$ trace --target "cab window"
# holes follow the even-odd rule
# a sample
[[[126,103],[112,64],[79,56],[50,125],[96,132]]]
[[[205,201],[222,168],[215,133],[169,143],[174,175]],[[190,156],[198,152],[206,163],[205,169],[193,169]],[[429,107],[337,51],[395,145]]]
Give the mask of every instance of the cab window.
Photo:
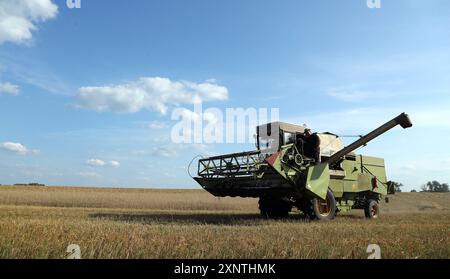
[[[287,132],[283,132],[283,142],[286,146],[286,144],[290,144],[295,143],[295,134],[293,133]]]

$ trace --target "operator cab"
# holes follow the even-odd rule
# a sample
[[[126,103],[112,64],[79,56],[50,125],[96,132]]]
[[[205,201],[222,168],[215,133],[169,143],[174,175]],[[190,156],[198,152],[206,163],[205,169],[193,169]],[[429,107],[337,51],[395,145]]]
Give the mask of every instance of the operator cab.
[[[300,153],[302,153],[301,144],[297,141],[298,135],[304,134],[306,127],[299,125],[291,124],[283,122],[274,122],[258,126],[257,127],[257,132],[256,139],[257,149],[260,150],[262,154],[270,155],[279,151],[283,145],[292,144],[296,144]],[[317,133],[321,141],[320,148],[320,155],[323,161],[324,160],[340,150],[344,148],[344,143],[337,135],[327,132],[324,133]]]
[[[296,135],[299,133],[304,133],[305,127],[297,125],[280,122],[273,122],[263,125],[257,126],[257,137],[256,135],[257,143],[257,149],[264,153],[268,154],[272,154],[279,151],[283,145],[294,143],[296,143]]]

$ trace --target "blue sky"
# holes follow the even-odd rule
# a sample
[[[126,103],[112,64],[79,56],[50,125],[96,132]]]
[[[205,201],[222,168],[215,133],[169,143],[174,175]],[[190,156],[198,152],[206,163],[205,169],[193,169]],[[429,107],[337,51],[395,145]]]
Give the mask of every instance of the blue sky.
[[[187,173],[186,168],[191,158],[198,154],[216,154],[253,149],[251,144],[170,144],[171,113],[175,107],[193,108],[190,96],[203,100],[203,108],[280,108],[280,120],[301,124],[306,123],[316,131],[330,131],[339,134],[363,134],[404,111],[409,113],[415,126],[407,131],[397,128],[357,152],[386,158],[388,178],[405,183],[406,190],[416,188],[432,179],[450,183],[450,77],[450,1],[381,0],[381,9],[368,9],[365,0],[339,1],[213,1],[81,0],[81,9],[68,9],[65,0],[25,1],[0,0],[0,159],[0,184],[35,181],[52,185],[141,187],[197,187]]]

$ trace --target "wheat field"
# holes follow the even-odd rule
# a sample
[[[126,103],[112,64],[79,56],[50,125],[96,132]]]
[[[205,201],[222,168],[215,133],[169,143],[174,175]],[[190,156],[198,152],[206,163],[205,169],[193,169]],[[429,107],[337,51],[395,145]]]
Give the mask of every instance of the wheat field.
[[[366,220],[361,211],[356,210],[350,213],[338,215],[335,220],[327,222],[313,222],[303,219],[296,211],[286,220],[266,220],[259,217],[256,199],[231,198],[216,198],[202,190],[167,190],[99,188],[0,186],[0,258],[65,258],[67,246],[72,243],[80,246],[82,258],[217,258],[221,259],[238,258],[367,258],[366,248],[370,244],[379,244],[382,258],[450,258],[450,193],[401,193],[390,197],[390,203],[381,205],[382,215],[379,220]]]

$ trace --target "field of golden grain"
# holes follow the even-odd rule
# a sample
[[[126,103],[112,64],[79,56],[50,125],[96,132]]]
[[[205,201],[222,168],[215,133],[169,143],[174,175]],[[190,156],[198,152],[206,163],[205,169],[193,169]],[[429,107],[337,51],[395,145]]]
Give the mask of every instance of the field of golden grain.
[[[0,258],[65,258],[68,244],[76,244],[80,246],[82,258],[367,258],[366,248],[370,244],[379,244],[382,258],[450,258],[450,193],[404,193],[391,196],[389,204],[382,203],[382,217],[378,220],[366,220],[362,212],[356,211],[338,217],[331,222],[311,222],[294,213],[287,220],[266,220],[259,217],[256,199],[224,198],[218,199],[202,190],[161,190],[49,187],[18,187],[0,186]]]

